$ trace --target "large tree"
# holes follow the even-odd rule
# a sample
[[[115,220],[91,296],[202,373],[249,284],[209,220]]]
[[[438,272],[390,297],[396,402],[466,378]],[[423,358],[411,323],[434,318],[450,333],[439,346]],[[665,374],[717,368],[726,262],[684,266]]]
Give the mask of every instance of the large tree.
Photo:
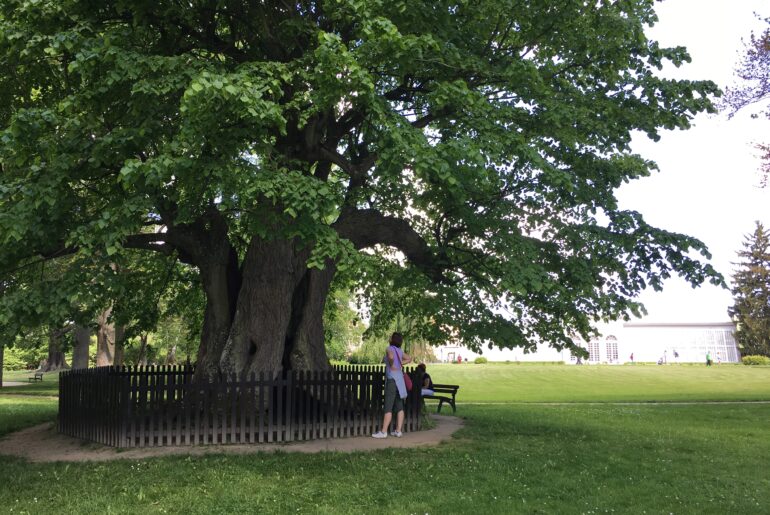
[[[727,311],[737,324],[735,338],[743,355],[761,355],[770,356],[770,237],[761,223],[757,222],[753,234],[747,235],[742,250],[737,253],[741,259],[733,276],[732,292],[734,297],[734,305]]]
[[[0,237],[2,270],[32,256],[47,258],[68,254],[120,266],[137,252],[155,252],[199,270],[206,303],[198,360],[200,373],[326,368],[322,319],[331,280],[360,281],[360,292],[375,292],[377,285],[420,293],[403,299],[403,307],[431,324],[430,339],[458,338],[474,348],[488,341],[503,347],[530,346],[544,340],[559,348],[573,346],[571,334],[589,335],[593,321],[627,316],[642,309],[634,297],[646,287],[660,288],[663,279],[677,273],[693,284],[723,279],[693,254],[709,255],[701,241],[649,226],[639,213],[619,210],[613,191],[623,183],[649,174],[656,166],[628,150],[634,130],[657,139],[659,129],[687,128],[695,113],[712,110],[713,82],[668,80],[655,75],[665,61],[681,64],[689,59],[684,48],[662,48],[643,33],[656,19],[652,0],[597,1],[413,0],[248,1],[7,0],[0,6],[0,122]]]

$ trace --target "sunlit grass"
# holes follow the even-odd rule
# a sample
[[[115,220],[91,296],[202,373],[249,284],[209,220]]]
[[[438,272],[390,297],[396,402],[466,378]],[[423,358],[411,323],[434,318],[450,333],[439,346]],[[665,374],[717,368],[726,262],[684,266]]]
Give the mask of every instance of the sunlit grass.
[[[750,367],[741,365],[699,366],[568,366],[525,366],[498,364],[478,364],[429,364],[428,371],[435,383],[459,384],[458,403],[471,402],[644,402],[770,400],[770,367]]]
[[[769,404],[733,404],[729,405],[561,405],[557,406],[513,405],[472,406],[465,408],[466,426],[452,442],[433,449],[382,450],[377,452],[190,457],[126,460],[108,463],[30,464],[10,458],[0,470],[0,504],[17,512],[130,513],[162,512],[179,513],[601,513],[764,513],[770,490],[766,467],[770,452],[766,429],[770,424]]]
[[[465,418],[466,425],[452,441],[435,448],[390,449],[371,452],[304,454],[285,453],[236,456],[171,457],[96,463],[29,464],[19,459],[0,457],[0,505],[9,513],[52,513],[356,513],[671,513],[682,514],[767,513],[770,479],[766,471],[770,456],[770,403],[699,403],[740,399],[769,400],[770,370],[736,366],[711,367],[575,367],[480,365],[432,365],[428,368],[436,382],[461,384],[457,414]],[[55,399],[0,394],[0,433],[55,417]],[[649,404],[645,401],[698,401],[693,404]],[[612,400],[644,401],[639,404],[610,404]],[[543,406],[536,401],[567,403]]]

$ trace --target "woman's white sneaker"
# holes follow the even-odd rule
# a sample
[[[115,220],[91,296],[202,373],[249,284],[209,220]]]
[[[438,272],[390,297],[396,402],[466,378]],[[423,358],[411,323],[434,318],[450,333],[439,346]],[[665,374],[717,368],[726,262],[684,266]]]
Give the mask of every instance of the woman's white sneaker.
[[[381,431],[379,431],[372,434],[373,439],[374,438],[381,439],[387,438],[387,434]]]

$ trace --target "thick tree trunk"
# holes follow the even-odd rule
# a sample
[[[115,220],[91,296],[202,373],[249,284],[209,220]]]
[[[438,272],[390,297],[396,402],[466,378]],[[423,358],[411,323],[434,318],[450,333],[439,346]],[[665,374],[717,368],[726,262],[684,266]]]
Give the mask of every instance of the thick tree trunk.
[[[267,240],[256,237],[251,240],[239,274],[234,251],[225,237],[200,236],[200,226],[190,226],[191,238],[200,245],[186,247],[201,271],[201,277],[207,297],[207,303],[196,374],[197,379],[224,373],[244,374],[263,371],[278,372],[285,369],[326,370],[329,366],[324,344],[323,321],[324,306],[335,271],[334,263],[326,262],[324,270],[307,269],[310,248],[294,240],[280,239]],[[359,249],[380,243],[400,248],[408,260],[436,282],[444,281],[440,259],[433,255],[426,241],[404,220],[384,215],[376,210],[346,209],[332,227],[340,236],[349,240]],[[229,249],[229,260],[223,259],[222,249]],[[180,228],[178,240],[183,243],[183,232]]]
[[[283,239],[270,241],[254,238],[249,246],[243,264],[242,283],[238,298],[235,316],[220,362],[221,371],[228,373],[245,373],[265,371],[281,371],[288,360],[285,345],[292,313],[292,300],[294,292],[302,278],[308,253],[307,249],[298,251],[293,241]]]
[[[80,326],[76,326],[74,330],[74,335],[75,343],[73,348],[72,365],[72,369],[81,369],[88,368],[89,362],[89,355],[90,337],[91,333],[89,328]]]
[[[250,244],[243,263],[241,288],[238,295],[235,314],[218,365],[219,372],[243,374],[262,371],[277,372],[286,369],[323,370],[329,368],[323,340],[323,313],[325,301],[335,269],[330,261],[324,270],[307,269],[307,262],[310,252],[309,248],[291,240],[264,240],[256,238]]]
[[[44,370],[46,372],[69,368],[66,362],[65,356],[62,350],[62,337],[65,332],[58,328],[56,329],[51,329],[49,333],[49,339],[48,356]]]

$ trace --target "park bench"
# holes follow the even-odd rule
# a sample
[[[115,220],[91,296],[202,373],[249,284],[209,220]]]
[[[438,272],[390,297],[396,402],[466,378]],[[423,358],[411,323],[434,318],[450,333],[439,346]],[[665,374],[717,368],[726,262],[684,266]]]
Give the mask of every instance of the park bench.
[[[434,382],[433,387],[434,395],[424,395],[422,399],[434,399],[439,401],[437,413],[440,413],[443,403],[446,402],[452,407],[454,414],[456,410],[455,400],[457,391],[460,385],[436,384]]]
[[[33,376],[28,377],[28,381],[30,382],[37,381],[42,381],[43,379],[43,372],[41,371],[35,371]]]

